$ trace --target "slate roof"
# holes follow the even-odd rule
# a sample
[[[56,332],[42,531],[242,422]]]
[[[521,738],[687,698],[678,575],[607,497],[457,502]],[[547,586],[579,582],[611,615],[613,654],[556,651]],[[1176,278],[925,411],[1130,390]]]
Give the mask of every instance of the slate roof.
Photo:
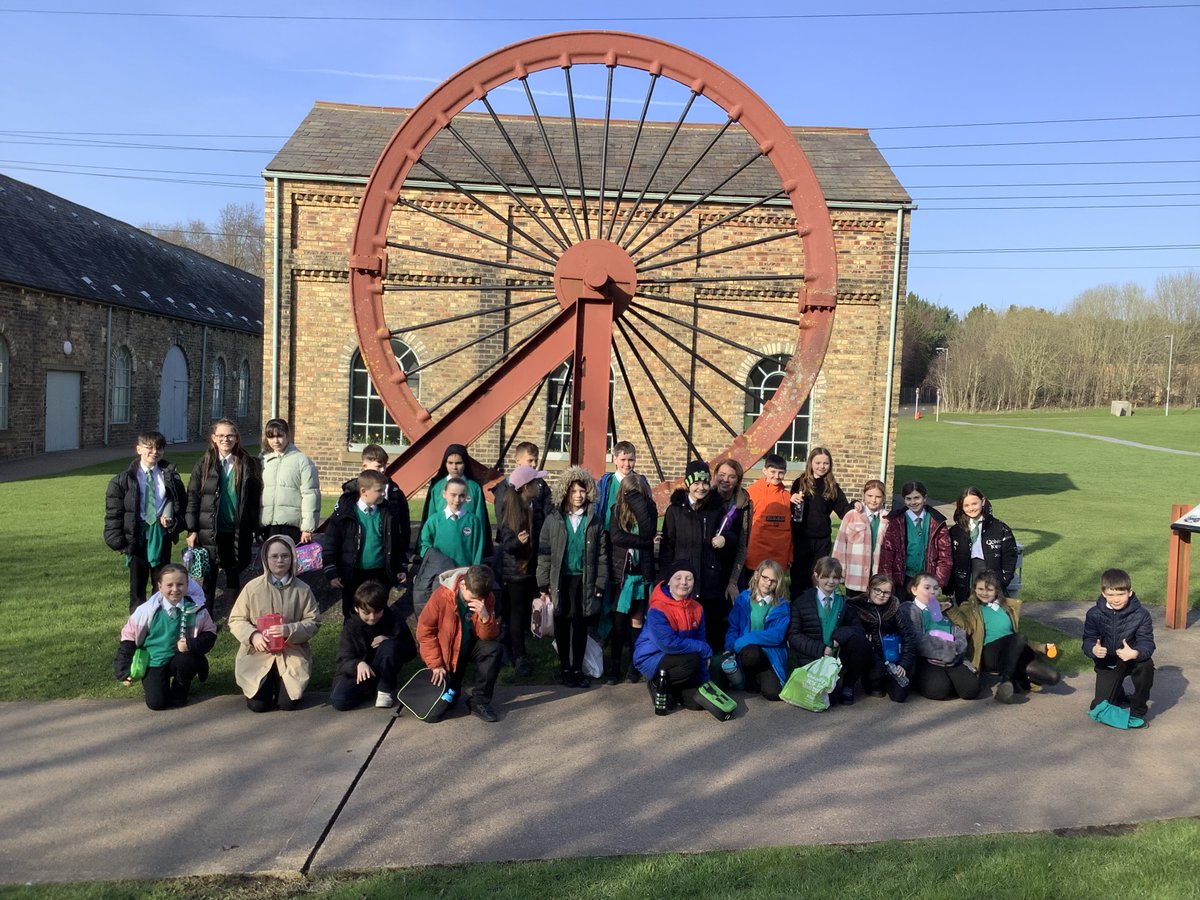
[[[318,102],[267,167],[267,173],[297,173],[344,176],[368,176],[389,139],[409,110]],[[865,129],[792,127],[792,131],[806,153],[828,201],[908,203],[912,202]],[[453,122],[465,139],[513,186],[527,186],[529,179],[523,174],[488,114],[460,113]],[[728,131],[679,189],[684,193],[705,193],[738,167],[755,149],[747,134],[736,126]],[[683,126],[651,187],[664,191],[673,186],[709,144],[719,125],[691,124]],[[538,183],[545,188],[557,184],[535,119],[521,116],[500,116]],[[434,139],[425,156],[456,182],[489,183],[495,181],[454,138],[443,132]],[[639,193],[675,127],[672,123],[647,123],[639,142],[628,193]],[[727,184],[719,193],[749,198],[765,196],[779,189],[779,178],[765,160],[758,160]],[[619,188],[637,130],[637,122],[613,121],[610,125],[607,189]],[[570,119],[542,117],[567,187],[576,187],[574,139]],[[598,186],[604,122],[580,119],[579,126],[586,185],[593,190]],[[428,180],[432,177],[417,166],[410,177]]]
[[[142,230],[0,173],[0,282],[238,331],[263,334],[263,279],[194,251],[173,245]]]

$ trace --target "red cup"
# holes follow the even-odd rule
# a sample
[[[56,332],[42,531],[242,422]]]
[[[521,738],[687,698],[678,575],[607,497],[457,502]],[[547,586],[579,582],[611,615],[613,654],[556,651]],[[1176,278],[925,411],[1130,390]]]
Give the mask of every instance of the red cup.
[[[267,643],[268,651],[274,653],[283,652],[285,640],[282,635],[273,635],[268,632],[271,627],[285,623],[282,614],[266,614],[258,618],[256,625],[258,630],[263,636]]]

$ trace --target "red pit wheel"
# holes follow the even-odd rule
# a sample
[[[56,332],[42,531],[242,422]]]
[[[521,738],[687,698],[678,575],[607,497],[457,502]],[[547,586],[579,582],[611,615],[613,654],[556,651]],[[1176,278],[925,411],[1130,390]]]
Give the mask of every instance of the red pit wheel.
[[[655,38],[611,32],[571,32],[534,38],[497,51],[454,74],[410,113],[384,150],[365,189],[350,258],[351,299],[359,344],[377,392],[411,444],[391,467],[396,482],[410,493],[431,477],[448,443],[470,444],[527,397],[515,434],[555,370],[572,361],[557,395],[571,394],[571,408],[546,417],[569,415],[571,460],[600,473],[614,421],[609,383],[619,383],[639,430],[619,436],[647,449],[659,480],[655,495],[661,504],[670,488],[660,459],[672,446],[715,463],[730,457],[750,467],[792,423],[812,388],[828,346],[836,301],[836,260],[831,222],[821,189],[795,137],[763,101],[734,76],[702,57]],[[794,348],[783,383],[756,416],[728,423],[728,396],[705,395],[698,385],[720,383],[722,394],[748,394],[747,388],[714,361],[722,349],[755,358],[759,351],[737,339],[764,329]],[[394,356],[392,338],[437,333],[439,353],[404,371]],[[790,211],[785,227],[739,241],[747,222]],[[423,395],[437,364],[456,376],[440,378],[436,396],[419,401],[410,385],[421,374]],[[746,174],[770,165],[772,189],[746,197]],[[764,284],[785,300],[740,302],[735,295]],[[646,118],[657,103],[682,109],[675,122],[662,124]],[[694,440],[700,420],[728,435],[721,443]],[[640,120],[613,118],[613,103],[641,104]],[[444,297],[432,319],[416,307],[416,298]],[[552,118],[539,109],[537,97],[547,106],[565,103],[566,115]],[[520,121],[504,108],[513,95],[525,99]],[[602,105],[602,116],[580,117],[576,103]],[[397,277],[418,270],[437,275],[416,280]]]

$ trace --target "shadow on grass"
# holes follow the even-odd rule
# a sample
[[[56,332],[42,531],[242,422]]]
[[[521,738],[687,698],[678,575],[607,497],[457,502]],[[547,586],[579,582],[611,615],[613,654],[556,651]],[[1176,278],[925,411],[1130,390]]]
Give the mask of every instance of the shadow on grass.
[[[977,486],[993,501],[1032,495],[1052,495],[1079,490],[1069,475],[1059,472],[1027,472],[951,467],[897,465],[895,478],[898,492],[900,484],[913,480],[920,480],[928,487],[931,496],[949,501],[956,500],[963,488],[969,485]]]

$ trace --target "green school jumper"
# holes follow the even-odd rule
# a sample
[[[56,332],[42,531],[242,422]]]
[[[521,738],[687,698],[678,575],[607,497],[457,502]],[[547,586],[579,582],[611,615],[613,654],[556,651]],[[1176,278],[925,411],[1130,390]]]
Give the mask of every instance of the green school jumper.
[[[357,565],[358,570],[376,570],[385,568],[385,556],[383,542],[381,517],[377,508],[373,513],[365,513],[359,505],[355,504],[354,510],[361,530],[362,539],[360,553]]]

